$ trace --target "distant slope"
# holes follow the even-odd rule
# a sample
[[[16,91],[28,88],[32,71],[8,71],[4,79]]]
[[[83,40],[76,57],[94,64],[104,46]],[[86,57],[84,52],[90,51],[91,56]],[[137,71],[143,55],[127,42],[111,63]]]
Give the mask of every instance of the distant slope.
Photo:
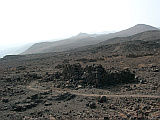
[[[54,52],[58,52],[67,50],[78,47],[83,46],[86,44],[87,45],[88,45],[86,40],[86,42],[83,41],[87,39],[88,40],[93,38],[89,36],[87,37],[77,38],[76,36],[74,39],[74,37],[67,39],[54,42],[45,42],[37,43],[33,45],[26,51],[21,54],[32,54],[39,53]],[[88,43],[90,43],[89,41]]]
[[[137,35],[134,35],[126,37],[119,37],[110,39],[94,45],[90,45],[77,48],[62,52],[53,53],[53,52],[48,53],[44,53],[25,55],[8,55],[3,58],[4,59],[21,59],[25,60],[36,59],[47,58],[52,59],[54,55],[55,56],[68,56],[74,55],[72,56],[78,55],[85,56],[83,57],[90,55],[101,56],[120,55],[124,55],[135,54],[130,57],[135,57],[134,55],[139,56],[144,55],[148,55],[155,54],[159,55],[160,53],[160,31],[158,30],[151,30],[153,31],[148,31],[136,34]],[[1,58],[0,60],[2,60]]]
[[[125,37],[135,35],[135,34],[147,31],[152,30],[160,30],[157,28],[153,27],[149,25],[142,24],[138,24],[134,26],[125,30],[123,30],[119,32],[107,34],[107,35],[100,36],[98,37],[103,39],[104,38],[108,39],[118,37]]]
[[[112,46],[113,49],[114,47],[115,46],[131,44],[135,44],[136,42],[142,44],[140,43],[144,44],[142,43],[145,42],[143,43],[147,42],[145,43],[150,42],[160,42],[160,30],[152,30],[150,31],[142,32],[135,35],[130,36],[126,37],[118,37],[110,39],[107,40],[97,44],[93,45],[86,46],[77,48],[72,50],[73,51],[91,51],[89,50],[93,51],[98,52],[99,47],[100,48],[104,48],[106,49],[105,47],[107,46],[111,46],[106,48],[108,49],[109,48]],[[142,42],[138,42],[140,41],[144,41]],[[111,50],[115,51],[114,49]],[[131,46],[130,46],[131,48],[133,47]],[[122,46],[121,50],[123,48]],[[135,43],[133,42],[136,41]],[[118,48],[117,50],[119,50]],[[160,51],[160,48],[159,49]]]
[[[146,41],[159,40],[160,38],[160,30],[149,30],[151,31],[147,31],[136,34],[131,36],[125,37],[118,37],[110,39],[100,43],[101,45],[106,44],[111,44],[124,42],[129,41],[141,40]]]
[[[31,44],[27,44],[22,46],[11,48],[10,48],[3,50],[0,51],[0,58],[1,58],[6,55],[16,55],[21,53],[25,51],[34,44],[32,44],[31,42]]]
[[[119,55],[136,54],[140,54],[157,53],[159,51],[160,53],[160,38],[159,40],[147,41],[138,40],[132,41],[123,42],[121,43],[109,44],[97,46],[96,45],[90,46],[84,48],[80,48],[75,50],[72,50],[78,54],[85,54],[83,55],[95,54],[103,56],[105,56],[109,54],[118,55],[119,53]]]
[[[22,53],[23,54],[31,54],[40,53],[55,52],[59,52],[68,50],[84,46],[89,45],[93,45],[104,41],[112,38],[119,37],[125,37],[137,34],[145,31],[154,30],[158,30],[157,28],[147,25],[141,24],[137,24],[139,25],[135,25],[135,26],[125,30],[123,30],[119,32],[109,34],[105,35],[98,36],[90,35],[85,33],[81,33],[74,37],[72,37],[68,39],[63,40],[54,42],[47,42],[37,43],[30,47],[29,49]]]
[[[89,34],[85,33],[79,33],[79,34],[73,37],[74,38],[79,38],[91,36]]]
[[[158,29],[149,25],[142,24],[139,24],[135,25],[135,26],[128,29],[124,30],[121,31],[116,33],[116,35],[120,37],[124,37],[130,35],[130,36],[135,34],[147,31],[152,30],[158,30]]]

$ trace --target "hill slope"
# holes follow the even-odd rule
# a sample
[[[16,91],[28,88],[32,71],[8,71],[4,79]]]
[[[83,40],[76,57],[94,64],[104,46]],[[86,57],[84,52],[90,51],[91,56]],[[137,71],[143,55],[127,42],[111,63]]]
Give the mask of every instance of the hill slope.
[[[28,44],[21,46],[10,48],[2,50],[0,50],[0,58],[1,58],[6,55],[16,55],[21,53],[25,51],[33,45],[33,43],[29,43],[31,44]]]
[[[123,42],[130,41],[138,40],[149,41],[156,40],[160,39],[160,30],[152,30],[144,32],[143,32],[127,37],[118,37],[110,39],[100,43],[101,45],[106,44],[110,44]]]
[[[54,42],[47,42],[37,43],[30,47],[29,49],[22,53],[23,54],[31,54],[40,53],[55,52],[59,52],[68,50],[84,46],[89,45],[93,45],[104,41],[112,38],[119,37],[125,37],[129,36],[146,31],[153,30],[158,30],[157,28],[147,25],[141,24],[137,24],[139,25],[135,25],[135,26],[125,30],[123,30],[119,32],[109,34],[105,35],[101,35],[101,36],[94,37],[94,35],[90,35],[85,33],[81,33],[74,37],[72,37],[68,39],[63,40]]]
[[[154,30],[152,31],[148,31],[136,34],[137,35],[134,35],[126,37],[118,37],[110,39],[94,45],[92,45],[81,47],[71,50],[72,51],[77,51],[90,52],[92,51],[93,53],[104,52],[106,54],[105,52],[115,53],[122,52],[122,51],[126,53],[129,49],[130,49],[130,52],[141,51],[148,51],[147,47],[148,48],[150,48],[155,47],[156,44],[160,44],[157,42],[160,42],[160,31]],[[160,51],[160,48],[156,47],[157,50],[159,49]],[[155,50],[149,49],[150,51],[154,51]],[[135,47],[133,46],[137,46],[137,48]],[[130,48],[129,47],[127,46],[130,46]],[[137,45],[138,43],[138,47]],[[126,48],[128,49],[125,49]]]

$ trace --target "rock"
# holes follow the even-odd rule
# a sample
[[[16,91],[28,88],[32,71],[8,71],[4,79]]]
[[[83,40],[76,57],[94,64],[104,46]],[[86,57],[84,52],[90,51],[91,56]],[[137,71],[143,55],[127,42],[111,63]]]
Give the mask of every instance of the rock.
[[[29,73],[28,76],[34,78],[34,79],[38,78],[38,75],[35,73]]]
[[[39,117],[34,120],[51,120],[49,118]]]
[[[51,96],[50,96],[46,99],[51,101],[55,99]]]
[[[68,93],[70,92],[66,92],[64,93],[60,94],[62,95],[57,96],[56,100],[59,100],[57,101],[62,100],[70,100],[75,98],[77,96],[73,94]]]
[[[136,75],[135,74],[135,79],[138,80],[142,79],[139,77],[141,76]]]
[[[46,106],[52,105],[52,103],[50,102],[46,102],[45,105]]]
[[[105,116],[104,119],[105,120],[109,120],[109,118]]]
[[[136,107],[135,105],[134,111],[136,111],[140,109],[140,106],[138,104]]]
[[[148,106],[144,106],[143,109],[144,110],[150,110],[151,108],[151,107],[147,105]]]
[[[31,102],[32,103],[24,104],[24,106],[28,109],[29,109],[33,107],[36,107],[37,105],[37,103]]]
[[[25,111],[26,109],[30,109],[37,106],[37,104],[38,103],[34,102],[29,101],[31,102],[26,102],[25,100],[18,103],[19,104],[15,104],[12,106],[12,110],[15,111],[22,112],[20,111]]]
[[[102,103],[107,101],[106,96],[99,96],[98,98],[98,102],[101,102]]]
[[[157,87],[155,86],[150,89],[152,90],[157,90]]]
[[[78,89],[82,88],[82,85],[78,85],[77,87]]]
[[[31,99],[25,99],[24,103],[25,102],[26,103],[30,103],[31,101]]]
[[[89,103],[87,103],[86,106],[89,107]]]
[[[96,104],[94,102],[90,102],[92,103],[89,103],[89,107],[92,109],[95,109],[96,108]]]
[[[57,83],[56,87],[58,88],[62,88],[65,87],[70,88],[71,83],[73,88],[74,87],[77,90],[83,87],[84,85],[84,88],[86,84],[89,85],[96,87],[101,87],[106,85],[110,85],[126,83],[131,83],[135,82],[136,79],[138,79],[137,76],[135,80],[135,74],[131,73],[129,69],[115,70],[110,70],[106,71],[104,67],[100,64],[101,65],[89,65],[84,68],[82,68],[80,64],[67,64],[63,66],[63,71],[61,74],[60,79],[61,77],[64,81],[68,81],[67,82]],[[83,85],[81,86],[75,87],[78,85]],[[73,81],[70,81],[71,80]]]
[[[75,89],[76,90],[83,88],[83,86],[82,85],[78,85]]]
[[[55,86],[58,88],[60,88],[62,86],[59,84]]]
[[[40,93],[40,95],[46,95],[52,93],[52,92],[51,88],[50,90]],[[39,97],[40,97],[40,96],[39,95]]]
[[[68,112],[64,112],[63,115],[68,115]]]
[[[39,98],[39,94],[36,94],[31,96],[31,100],[34,100]]]
[[[129,113],[127,113],[127,117],[130,118],[131,116],[131,114]]]
[[[155,69],[155,70],[152,71],[154,72],[159,72],[159,69]]]
[[[112,104],[108,107],[111,109],[114,109],[115,111],[116,107]]]
[[[6,98],[2,98],[2,100],[1,101],[5,103],[8,103],[10,101]]]
[[[79,83],[82,84],[86,81],[84,80],[79,80]]]
[[[15,105],[17,106],[12,106],[13,111],[17,111],[20,112],[25,110],[26,108],[25,107],[20,105]]]
[[[44,101],[41,99],[37,99],[33,102],[38,103],[40,103]]]

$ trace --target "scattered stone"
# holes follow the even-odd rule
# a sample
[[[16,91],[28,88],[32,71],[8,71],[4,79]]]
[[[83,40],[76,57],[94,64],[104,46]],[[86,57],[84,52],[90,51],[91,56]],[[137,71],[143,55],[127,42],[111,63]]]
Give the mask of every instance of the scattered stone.
[[[63,115],[68,115],[68,112],[64,112]]]
[[[109,120],[109,118],[105,116],[104,119],[105,120]]]
[[[57,96],[56,100],[60,101],[61,100],[70,100],[75,98],[77,96],[73,94],[68,93],[70,92],[64,92],[66,93],[62,93],[62,94]]]
[[[89,103],[89,107],[92,109],[95,109],[96,108],[96,104],[94,102],[90,102],[92,103]]]
[[[112,103],[109,107],[109,109],[111,109],[115,110],[116,108]]]
[[[33,100],[29,99],[25,99],[24,101],[25,103],[29,103]]]
[[[107,100],[106,96],[99,96],[98,98],[98,102],[102,102],[101,103],[108,101]]]
[[[46,102],[45,105],[46,106],[52,105],[52,103],[50,102]]]
[[[10,101],[6,98],[2,98],[2,100],[1,101],[5,103],[8,103]]]
[[[152,71],[154,72],[159,72],[159,69],[155,69],[155,70]]]
[[[39,94],[35,94],[30,97],[32,99],[30,100],[35,100],[39,98]]]
[[[77,88],[80,89],[82,88],[82,85],[78,85]]]
[[[12,106],[12,110],[15,111],[16,111],[20,112],[25,110],[26,108],[24,106],[16,105],[17,106]]]

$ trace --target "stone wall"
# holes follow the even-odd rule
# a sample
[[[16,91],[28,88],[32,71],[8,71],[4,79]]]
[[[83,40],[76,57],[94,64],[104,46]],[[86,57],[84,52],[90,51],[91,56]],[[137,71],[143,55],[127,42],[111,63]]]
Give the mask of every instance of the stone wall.
[[[76,82],[83,81],[84,84],[89,85],[94,85],[96,87],[104,86],[105,85],[112,85],[119,84],[130,83],[134,82],[135,78],[135,75],[128,70],[129,69],[123,70],[108,70],[106,71],[102,65],[93,65],[87,66],[83,68],[82,67],[80,64],[67,64],[63,66],[62,78],[63,76],[64,81],[72,81]]]

